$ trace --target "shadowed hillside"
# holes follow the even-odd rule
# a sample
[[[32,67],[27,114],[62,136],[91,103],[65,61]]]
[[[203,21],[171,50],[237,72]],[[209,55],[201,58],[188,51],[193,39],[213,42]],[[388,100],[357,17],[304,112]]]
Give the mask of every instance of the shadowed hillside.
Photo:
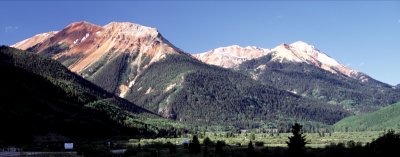
[[[30,143],[41,137],[50,137],[61,140],[103,139],[115,136],[153,136],[164,129],[156,126],[144,123],[148,119],[161,119],[161,118],[146,110],[106,92],[100,88],[74,74],[57,62],[51,59],[11,48],[3,46],[0,49],[0,69],[2,72],[2,77],[0,77],[0,99],[2,100],[0,106],[0,122],[2,125],[2,133],[0,137],[0,143],[18,144],[19,143]]]

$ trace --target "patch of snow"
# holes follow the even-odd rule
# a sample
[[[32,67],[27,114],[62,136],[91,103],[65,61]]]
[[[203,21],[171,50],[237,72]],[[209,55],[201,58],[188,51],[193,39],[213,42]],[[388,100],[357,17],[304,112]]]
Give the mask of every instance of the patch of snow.
[[[258,74],[254,72],[249,73],[251,74],[251,78],[254,80],[258,80],[259,78],[259,74]]]
[[[77,44],[78,44],[79,40],[80,39],[77,39],[72,43]]]
[[[128,87],[130,88],[135,84],[135,80],[134,80],[130,82],[129,83]]]
[[[266,69],[266,65],[264,64],[259,66],[255,69],[258,70],[265,70]]]
[[[295,90],[291,90],[293,91],[288,91],[294,94],[298,94],[299,93]]]
[[[91,34],[87,33],[86,34],[81,40],[81,42],[85,41],[90,35]]]
[[[145,94],[147,95],[148,94],[152,92],[153,91],[152,87],[149,87],[146,92]]]
[[[172,83],[174,84],[171,84],[168,86],[167,87],[164,91],[165,92],[167,92],[176,86],[176,83]]]
[[[368,82],[369,79],[366,77],[364,76],[362,76],[358,79],[361,80],[362,83]]]

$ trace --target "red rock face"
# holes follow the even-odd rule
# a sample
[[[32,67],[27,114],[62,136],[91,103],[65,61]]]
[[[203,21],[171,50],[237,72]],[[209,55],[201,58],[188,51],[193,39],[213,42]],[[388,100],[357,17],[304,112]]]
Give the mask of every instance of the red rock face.
[[[126,57],[130,60],[122,62],[124,68],[128,66],[132,68],[134,72],[128,73],[130,79],[122,81],[117,85],[115,93],[123,96],[135,80],[135,75],[139,74],[151,64],[163,58],[169,54],[174,54],[189,55],[174,46],[170,43],[154,28],[147,27],[132,23],[124,22],[113,22],[104,26],[100,26],[86,22],[77,22],[69,25],[60,31],[39,39],[37,36],[28,39],[24,42],[18,43],[12,46],[23,50],[30,49],[37,53],[50,53],[53,58],[60,61],[71,70],[87,78],[91,79],[103,69],[107,66],[111,66],[117,60],[122,57]],[[104,65],[99,68],[98,65]]]
[[[89,37],[91,33],[92,35],[96,32],[102,29],[102,27],[92,24],[85,22],[78,22],[69,25],[65,28],[57,33],[53,36],[46,40],[40,43],[38,47],[34,50],[40,53],[40,52],[49,47],[52,46],[59,44],[65,44],[66,46],[73,47],[78,44],[81,47],[88,47],[84,45],[94,44],[93,43],[93,37]],[[88,33],[88,37],[84,38],[86,37]]]
[[[102,27],[83,21],[70,24],[62,30],[47,36],[43,35],[38,35],[28,39],[23,43],[18,43],[11,46],[25,50],[31,47],[35,46],[34,51],[38,53],[42,52],[47,48],[58,45],[63,45],[68,47],[68,50],[60,52],[52,57],[56,59],[66,56],[70,56],[79,54],[82,57],[69,66],[73,71],[80,72],[89,64],[94,62],[106,53],[110,51],[120,52],[135,52],[142,53],[147,56],[150,57],[153,62],[159,59],[166,54],[186,54],[182,51],[175,47],[162,37],[160,33],[156,29],[126,22],[119,23],[117,22],[113,22]]]

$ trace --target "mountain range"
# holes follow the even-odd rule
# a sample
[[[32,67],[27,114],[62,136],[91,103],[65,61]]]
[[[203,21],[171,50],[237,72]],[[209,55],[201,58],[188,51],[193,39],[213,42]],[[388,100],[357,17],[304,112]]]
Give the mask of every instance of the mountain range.
[[[346,67],[313,46],[301,41],[290,44],[282,44],[272,49],[260,48],[252,46],[242,47],[236,45],[219,48],[202,53],[193,56],[206,63],[232,69],[247,75],[265,84],[273,86],[279,89],[283,89],[299,95],[320,100],[335,105],[339,105],[347,110],[357,114],[376,110],[383,106],[397,102],[400,96],[398,92],[394,90],[392,86],[376,80],[365,74]]]
[[[157,29],[126,22],[113,22],[104,26],[100,26],[86,22],[77,22],[71,24],[59,31],[42,33],[12,45],[13,47],[53,58],[74,72],[98,86],[127,100],[161,116],[189,124],[199,124],[231,126],[242,128],[273,127],[286,126],[295,121],[309,122],[315,124],[332,124],[349,115],[373,111],[400,100],[400,94],[391,86],[376,80],[363,73],[347,68],[313,46],[303,42],[297,42],[289,45],[283,44],[271,49],[252,47],[229,46],[194,55],[187,53],[176,47],[163,37]]]

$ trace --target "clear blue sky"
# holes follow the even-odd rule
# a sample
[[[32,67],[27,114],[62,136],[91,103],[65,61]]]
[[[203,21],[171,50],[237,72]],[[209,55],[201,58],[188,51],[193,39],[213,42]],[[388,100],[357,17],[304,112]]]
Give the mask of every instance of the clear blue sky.
[[[345,65],[357,70],[364,72],[377,79],[393,85],[400,83],[400,2],[392,1],[379,2],[375,1],[353,1],[349,2],[337,1],[318,2],[314,1],[286,1],[282,2],[276,1],[222,1],[216,2],[208,1],[204,2],[192,0],[188,2],[176,1],[161,2],[157,1],[137,1],[133,2],[125,1],[112,2],[102,1],[70,2],[66,1],[60,2],[43,1],[27,2],[0,1],[1,8],[0,13],[0,44],[8,45],[32,36],[36,34],[53,30],[59,30],[73,22],[84,20],[99,25],[104,25],[112,21],[127,21],[157,28],[169,41],[187,52],[196,53],[219,47],[236,44],[242,46],[252,45],[267,48],[272,48],[281,43],[290,43],[300,40],[310,43]]]

